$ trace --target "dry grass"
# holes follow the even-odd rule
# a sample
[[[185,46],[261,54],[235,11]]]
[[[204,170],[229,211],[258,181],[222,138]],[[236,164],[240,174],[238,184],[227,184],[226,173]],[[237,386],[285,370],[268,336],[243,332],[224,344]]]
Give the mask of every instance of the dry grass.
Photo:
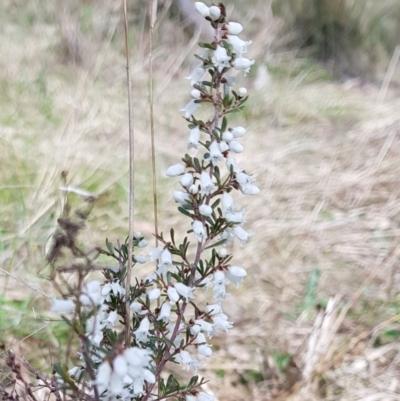
[[[238,295],[234,289],[228,312],[236,324],[229,336],[213,339],[215,357],[206,366],[211,391],[216,391],[219,400],[394,400],[400,391],[399,315],[400,310],[398,262],[400,226],[399,187],[400,123],[398,89],[391,84],[382,94],[379,86],[354,80],[343,83],[332,82],[323,67],[285,55],[270,55],[269,46],[274,40],[275,19],[255,29],[263,18],[272,18],[266,5],[261,4],[244,14],[254,34],[253,56],[258,58],[258,68],[250,79],[240,78],[252,94],[247,110],[234,118],[249,129],[241,164],[257,177],[262,196],[237,200],[247,209],[247,225],[254,234],[247,246],[235,248],[235,261],[249,269],[250,276]],[[124,61],[119,9],[91,4],[69,9],[68,18],[82,25],[72,33],[80,36],[80,63],[64,64],[63,43],[68,45],[68,29],[61,29],[57,11],[46,5],[40,12],[32,6],[42,4],[36,1],[25,11],[37,17],[29,26],[24,26],[10,3],[1,5],[9,19],[1,26],[8,40],[0,42],[0,154],[2,161],[0,172],[0,257],[2,269],[49,294],[52,289],[35,275],[43,266],[42,250],[59,210],[61,171],[68,171],[69,183],[100,195],[85,240],[89,246],[103,244],[106,237],[114,240],[127,235],[128,164]],[[166,15],[160,18],[155,50],[156,131],[157,163],[159,172],[182,155],[187,129],[177,110],[188,100],[188,86],[184,78],[191,66],[190,57],[196,46]],[[138,17],[133,38],[137,180],[137,229],[151,236],[151,205],[150,146],[147,96],[147,34]],[[43,297],[19,284],[5,274],[1,274],[1,303],[11,316],[20,313],[19,323],[6,317],[0,340],[11,346],[30,333],[21,332],[21,320],[33,332],[43,326],[47,305]],[[49,348],[54,355],[61,337],[54,336],[53,323],[43,329],[51,342],[35,335],[18,345],[21,350],[43,365]],[[167,232],[170,227],[183,225],[169,194],[175,183],[160,176],[161,231]],[[22,307],[18,302],[31,297]]]

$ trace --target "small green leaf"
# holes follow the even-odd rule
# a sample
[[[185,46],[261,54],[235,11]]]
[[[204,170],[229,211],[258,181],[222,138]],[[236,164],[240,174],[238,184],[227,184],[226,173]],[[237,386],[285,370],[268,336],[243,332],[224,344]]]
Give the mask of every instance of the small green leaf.
[[[226,131],[228,122],[226,118],[227,117],[223,117],[221,128],[221,134],[222,134]]]
[[[178,207],[178,211],[182,213],[183,214],[188,217],[193,218],[192,214],[182,207]]]
[[[215,46],[213,46],[213,45],[209,43],[200,42],[198,43],[199,47],[208,49],[213,50],[215,50]]]
[[[236,108],[234,108],[229,110],[224,113],[226,116],[226,114],[235,113],[240,111],[244,109],[244,106],[240,106]]]
[[[226,243],[226,239],[222,239],[224,240],[221,240],[217,242],[206,247],[205,249],[209,249],[222,245]]]

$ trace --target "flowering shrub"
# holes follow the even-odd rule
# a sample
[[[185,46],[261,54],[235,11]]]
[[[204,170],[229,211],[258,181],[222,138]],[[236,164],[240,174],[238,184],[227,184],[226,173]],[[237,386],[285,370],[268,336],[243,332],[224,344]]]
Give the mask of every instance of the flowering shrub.
[[[236,239],[245,244],[251,235],[244,230],[244,211],[236,205],[232,194],[237,190],[246,195],[256,195],[260,189],[254,185],[254,179],[239,167],[233,156],[244,149],[239,139],[247,132],[242,126],[231,127],[228,121],[229,114],[241,110],[247,98],[246,88],[234,89],[235,78],[228,73],[234,69],[248,73],[254,61],[245,57],[249,43],[237,37],[243,30],[242,24],[227,21],[224,5],[207,7],[203,2],[196,2],[196,9],[211,25],[214,31],[213,43],[198,43],[204,52],[197,56],[199,63],[189,76],[192,98],[182,110],[190,131],[187,143],[187,149],[204,150],[204,154],[195,157],[185,154],[181,161],[167,169],[166,176],[179,178],[180,188],[172,193],[180,211],[189,221],[187,235],[180,244],[176,241],[174,228],[167,239],[162,233],[157,239],[160,245],[143,255],[140,250],[149,244],[141,234],[136,232],[133,244],[133,265],[153,262],[156,266],[154,273],[125,288],[124,283],[128,266],[128,244],[113,244],[107,241],[105,250],[96,250],[117,263],[109,267],[96,265],[95,259],[82,251],[77,246],[76,235],[87,215],[83,213],[74,213],[80,219],[73,221],[68,216],[59,220],[60,227],[53,239],[53,246],[48,254],[49,261],[53,267],[54,276],[63,275],[62,299],[53,299],[51,311],[65,314],[64,318],[80,341],[81,355],[80,365],[72,367],[55,363],[55,374],[52,380],[47,380],[36,372],[41,385],[61,400],[61,393],[75,400],[149,400],[174,399],[190,401],[209,401],[215,398],[200,389],[205,380],[195,375],[186,383],[181,383],[172,375],[164,376],[169,364],[180,364],[183,369],[196,372],[202,365],[202,358],[212,356],[212,346],[207,342],[211,337],[229,331],[233,324],[223,310],[223,301],[228,296],[226,286],[231,283],[237,287],[247,274],[244,268],[234,265],[227,245]],[[61,248],[69,248],[76,260],[73,266],[66,268],[57,264]],[[211,117],[205,121],[195,118],[195,112],[202,106],[212,109]],[[196,293],[213,288],[208,304],[196,303]],[[102,270],[103,282],[86,280],[93,268]],[[74,286],[64,277],[72,272],[75,276]],[[16,373],[18,369],[11,360],[10,366]],[[124,341],[129,330],[129,344]]]

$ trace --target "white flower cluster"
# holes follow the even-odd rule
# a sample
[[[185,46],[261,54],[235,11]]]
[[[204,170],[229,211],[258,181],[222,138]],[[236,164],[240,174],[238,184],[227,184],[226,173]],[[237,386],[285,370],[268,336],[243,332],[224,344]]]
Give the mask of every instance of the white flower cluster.
[[[99,393],[102,394],[107,390],[106,398],[110,400],[110,396],[117,396],[125,400],[129,400],[133,397],[136,397],[143,394],[145,381],[148,383],[155,383],[155,376],[148,368],[151,362],[151,355],[149,351],[145,349],[141,349],[137,347],[125,349],[122,354],[115,357],[111,363],[107,359],[101,363],[97,370],[96,384]]]
[[[237,36],[244,29],[241,24],[234,22],[223,22],[217,28],[215,49],[206,51],[203,56],[205,61],[196,67],[188,77],[193,88],[191,94],[192,99],[182,110],[186,119],[191,123],[187,147],[196,150],[204,146],[207,152],[200,164],[204,166],[200,170],[189,163],[182,162],[170,166],[166,171],[167,177],[178,177],[182,188],[178,191],[174,191],[173,197],[180,207],[193,211],[192,231],[200,246],[210,241],[209,233],[210,219],[216,211],[211,206],[210,199],[220,198],[222,216],[229,225],[221,234],[221,238],[231,243],[235,237],[242,243],[246,243],[250,236],[242,227],[245,222],[245,211],[238,208],[229,192],[233,185],[245,195],[256,195],[261,191],[254,184],[255,179],[248,175],[238,165],[234,157],[230,157],[230,153],[237,154],[243,152],[244,148],[240,140],[246,133],[246,129],[240,125],[222,131],[215,120],[204,125],[197,125],[194,115],[201,105],[199,99],[212,99],[211,103],[215,106],[221,94],[209,89],[201,82],[211,64],[215,69],[211,79],[216,79],[216,74],[220,74],[220,79],[231,68],[244,71],[246,76],[254,62],[244,57],[252,41],[244,41]],[[218,269],[210,276],[200,278],[200,284],[206,288],[213,287],[214,303],[204,307],[204,316],[195,320],[189,328],[194,339],[192,344],[201,356],[212,356],[212,349],[206,340],[220,331],[228,332],[232,325],[222,310],[221,301],[227,297],[226,285],[232,283],[238,287],[240,283],[247,275],[246,270],[239,266],[223,264],[223,260],[228,257],[228,251],[224,246],[218,253],[223,268]],[[202,364],[185,348],[179,352],[175,358],[185,370],[196,369]],[[175,271],[171,255],[167,250],[159,247],[157,258],[161,261],[158,267],[158,274],[167,275],[168,269]],[[207,7],[203,2],[196,2],[196,9],[205,18],[217,23],[221,17],[221,8],[216,6]],[[224,162],[228,173],[234,181],[222,188],[213,173]],[[247,89],[242,87],[236,91],[238,102],[247,96]],[[169,295],[178,283],[170,284],[168,291],[169,302],[176,302],[177,298]],[[225,82],[231,87],[235,81],[232,76],[224,76]],[[163,265],[164,253],[168,252],[167,265]],[[222,41],[226,41],[231,47],[230,53]],[[184,333],[187,326],[179,327],[179,333]],[[179,344],[181,339],[180,335],[175,338],[175,343]],[[188,396],[186,401],[192,401],[196,398]],[[184,288],[192,293],[195,288]],[[201,140],[202,134],[206,138]]]

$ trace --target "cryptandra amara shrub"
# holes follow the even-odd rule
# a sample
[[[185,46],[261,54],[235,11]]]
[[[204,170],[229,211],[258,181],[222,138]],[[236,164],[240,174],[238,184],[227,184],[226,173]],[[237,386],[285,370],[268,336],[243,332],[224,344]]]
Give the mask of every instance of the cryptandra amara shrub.
[[[212,356],[212,347],[208,343],[208,339],[223,332],[227,333],[233,324],[223,310],[223,301],[227,296],[226,285],[231,283],[237,286],[247,275],[246,270],[233,264],[227,245],[235,240],[246,243],[250,235],[243,229],[244,211],[236,206],[232,194],[237,190],[246,195],[259,194],[259,188],[253,185],[254,179],[239,167],[233,155],[244,151],[240,139],[246,132],[245,127],[229,125],[228,118],[231,113],[241,110],[247,98],[247,91],[244,87],[234,90],[235,78],[228,73],[233,69],[248,73],[254,61],[244,57],[251,42],[242,40],[237,36],[244,29],[240,23],[226,21],[225,7],[221,4],[209,7],[201,2],[196,2],[196,9],[211,25],[214,31],[213,43],[199,43],[203,54],[195,56],[200,62],[188,77],[191,87],[191,99],[182,110],[190,131],[187,143],[187,149],[204,150],[201,155],[195,158],[186,153],[181,161],[167,169],[166,176],[179,178],[181,188],[173,193],[178,209],[188,220],[188,236],[179,244],[172,228],[168,240],[161,234],[157,239],[160,245],[143,256],[141,252],[148,244],[140,232],[135,234],[133,244],[133,268],[149,261],[156,264],[155,271],[147,277],[137,281],[127,289],[124,285],[128,262],[128,242],[114,245],[107,241],[105,250],[98,249],[97,253],[113,259],[117,264],[110,266],[98,266],[92,253],[87,254],[78,247],[76,237],[93,203],[93,198],[86,198],[89,208],[75,212],[73,221],[68,209],[59,221],[59,226],[47,255],[52,268],[54,282],[57,277],[63,280],[58,286],[63,297],[52,301],[51,312],[64,313],[63,317],[80,344],[80,363],[76,366],[55,363],[53,375],[47,378],[28,365],[39,381],[38,387],[52,393],[59,400],[162,400],[209,401],[215,398],[201,390],[205,380],[195,375],[188,382],[180,383],[172,374],[165,376],[169,364],[180,364],[184,370],[196,372],[202,365],[201,359]],[[37,400],[31,384],[24,381],[14,356],[10,354],[9,365],[23,385],[28,400]],[[58,263],[60,253],[68,249],[74,257],[74,263],[67,267]],[[213,111],[207,121],[198,120],[193,114],[203,105]],[[209,304],[196,303],[196,293],[209,290]],[[92,270],[102,270],[103,282],[86,280]],[[3,398],[12,400],[17,399],[15,390],[3,390]],[[129,343],[124,342],[129,329]]]

